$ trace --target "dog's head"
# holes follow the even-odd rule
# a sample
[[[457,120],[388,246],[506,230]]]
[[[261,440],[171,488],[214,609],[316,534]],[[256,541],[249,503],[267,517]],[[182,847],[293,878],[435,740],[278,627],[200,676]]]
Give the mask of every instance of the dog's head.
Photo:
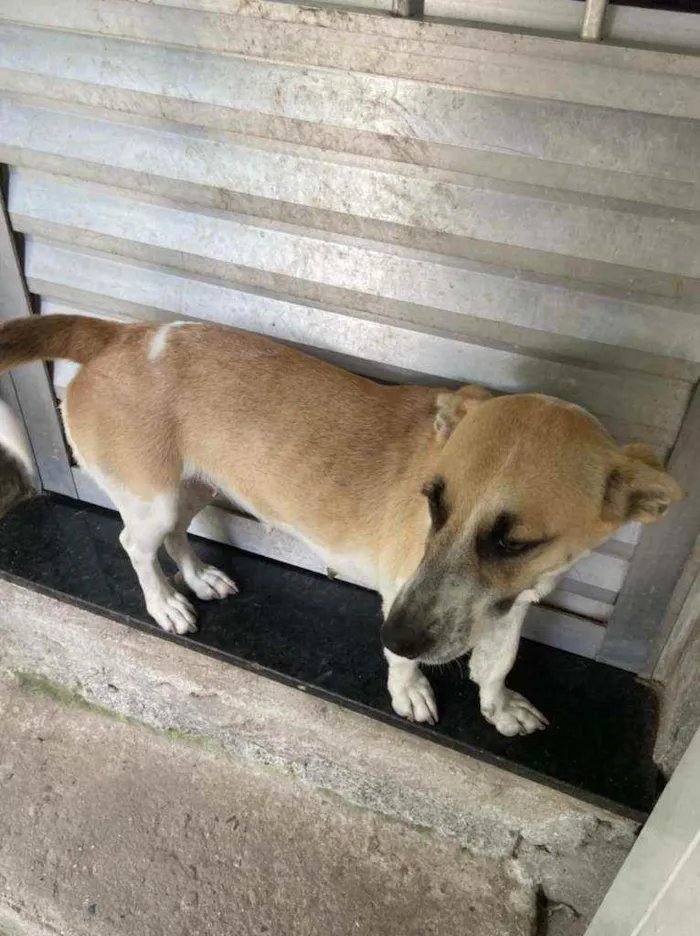
[[[440,448],[432,476],[424,479],[426,547],[418,568],[398,593],[388,613],[381,635],[385,646],[394,653],[428,663],[446,662],[466,652],[479,633],[510,613],[515,603],[535,600],[551,589],[559,574],[629,521],[654,522],[662,517],[670,505],[684,496],[679,486],[664,470],[651,449],[642,445],[619,447],[601,425],[580,407],[540,395],[518,395],[489,398],[469,387],[457,392],[439,395],[435,427]]]

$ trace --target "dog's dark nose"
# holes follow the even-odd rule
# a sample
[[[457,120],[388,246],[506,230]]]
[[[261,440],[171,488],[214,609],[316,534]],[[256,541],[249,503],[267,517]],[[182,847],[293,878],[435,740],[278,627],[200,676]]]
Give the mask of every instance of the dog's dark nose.
[[[415,640],[396,634],[389,634],[383,638],[383,643],[386,648],[398,656],[408,659],[415,659],[420,656],[420,650]]]
[[[405,616],[401,615],[390,615],[382,628],[381,637],[384,647],[399,656],[409,659],[416,659],[428,651],[434,641],[424,629],[420,629],[410,625]]]

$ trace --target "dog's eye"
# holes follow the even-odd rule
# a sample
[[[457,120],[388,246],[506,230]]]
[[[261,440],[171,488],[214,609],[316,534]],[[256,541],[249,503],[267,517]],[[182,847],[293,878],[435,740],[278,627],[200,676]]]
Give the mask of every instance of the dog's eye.
[[[527,541],[518,541],[508,538],[502,537],[495,541],[493,552],[496,557],[506,558],[516,558],[532,551],[547,542],[547,539],[542,539]]]
[[[541,541],[517,541],[505,538],[501,538],[496,543],[497,549],[506,554],[518,554],[526,552],[540,545]]]
[[[527,540],[519,540],[514,538],[510,531],[517,527],[517,519],[514,514],[504,512],[497,517],[492,527],[478,534],[476,541],[476,550],[480,559],[487,561],[515,559],[526,554],[547,542],[547,539]]]
[[[448,513],[445,501],[445,482],[444,478],[437,476],[422,489],[423,495],[427,498],[433,532],[437,532],[447,523]]]

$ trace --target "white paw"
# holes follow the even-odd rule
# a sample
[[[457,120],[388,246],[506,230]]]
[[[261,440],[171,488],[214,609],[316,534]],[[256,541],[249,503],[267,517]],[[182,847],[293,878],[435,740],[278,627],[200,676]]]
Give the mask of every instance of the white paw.
[[[181,635],[196,631],[196,613],[190,602],[182,595],[173,589],[164,587],[161,593],[147,599],[146,604],[149,613],[164,631]]]
[[[203,565],[198,568],[189,572],[184,581],[188,588],[201,600],[221,599],[238,592],[236,584],[226,575],[216,567]],[[176,578],[176,583],[183,580],[183,576],[179,575]]]
[[[429,682],[423,673],[416,667],[407,674],[394,674],[390,669],[388,685],[393,709],[399,715],[411,721],[426,723],[433,725],[438,721],[438,711],[433,691]]]
[[[549,723],[545,716],[520,694],[506,688],[496,703],[488,705],[482,705],[481,711],[487,721],[495,727],[502,734],[509,737],[529,734],[547,727]]]

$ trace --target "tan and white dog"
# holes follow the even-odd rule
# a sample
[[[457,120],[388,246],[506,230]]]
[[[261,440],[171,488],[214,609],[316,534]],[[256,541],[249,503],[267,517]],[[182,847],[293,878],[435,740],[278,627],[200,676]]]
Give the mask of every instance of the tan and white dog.
[[[210,324],[126,325],[77,316],[17,318],[0,326],[0,371],[37,359],[67,359],[83,365],[69,387],[62,411],[77,462],[102,486],[120,510],[124,524],[121,540],[141,584],[148,612],[164,630],[181,634],[195,630],[194,607],[165,579],[156,554],[164,543],[188,587],[201,599],[223,598],[237,590],[226,574],[199,561],[185,534],[194,515],[212,499],[212,486],[268,524],[290,531],[315,548],[330,568],[364,581],[381,593],[384,614],[382,637],[389,668],[388,686],[395,712],[420,722],[434,722],[438,715],[432,690],[419,665],[448,662],[471,650],[470,676],[479,685],[481,712],[504,735],[526,734],[546,725],[546,720],[527,700],[504,685],[516,653],[527,604],[542,598],[574,562],[630,520],[656,521],[683,493],[645,445],[619,447],[595,419],[578,406],[537,394],[493,397],[483,389],[468,386],[456,391],[429,387],[380,385],[263,337]]]

